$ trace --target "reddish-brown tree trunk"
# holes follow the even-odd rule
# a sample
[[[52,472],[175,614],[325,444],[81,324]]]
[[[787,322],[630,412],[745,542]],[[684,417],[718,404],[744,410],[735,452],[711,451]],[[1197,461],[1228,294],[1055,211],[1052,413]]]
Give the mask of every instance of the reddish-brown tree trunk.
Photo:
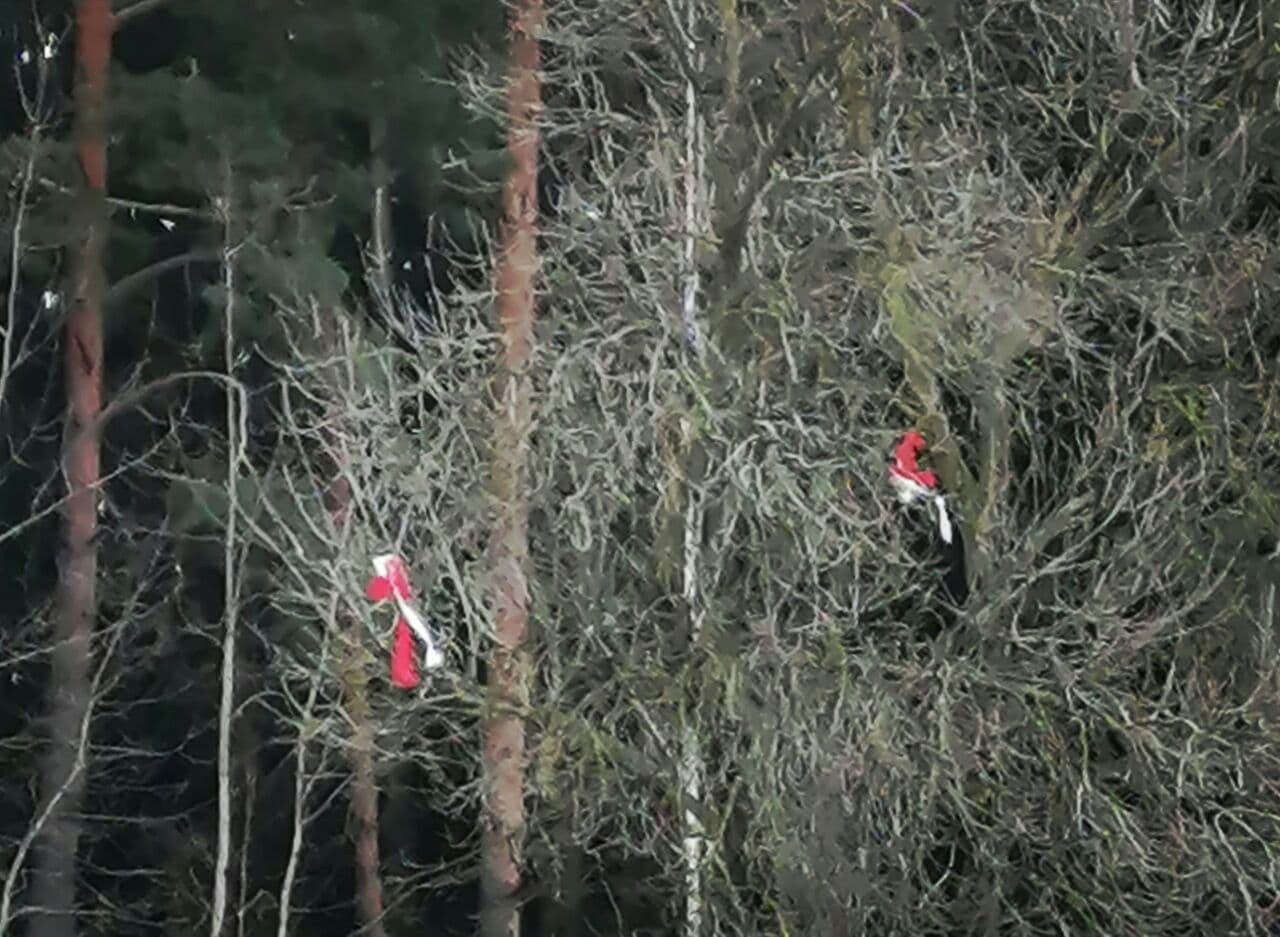
[[[71,937],[75,934],[76,864],[81,825],[79,815],[83,798],[91,685],[91,639],[96,615],[97,515],[100,468],[98,420],[102,407],[102,301],[105,287],[104,257],[108,220],[106,197],[106,123],[107,83],[114,23],[108,0],[80,0],[76,5],[75,147],[84,182],[79,199],[77,241],[72,250],[65,343],[67,410],[62,461],[69,491],[63,512],[64,539],[54,616],[48,715],[48,746],[41,765],[40,793],[45,822],[35,849],[30,897],[33,907],[31,937]]]
[[[363,653],[357,648],[353,648],[353,673],[358,667],[358,675],[350,678],[347,689],[349,714],[353,724],[352,753],[353,782],[351,797],[351,811],[355,827],[354,836],[357,918],[366,937],[386,937],[383,922],[383,902],[380,875],[378,790],[374,774],[372,751],[373,747],[366,684],[363,672]]]
[[[495,643],[489,664],[489,712],[483,728],[486,805],[483,831],[480,930],[482,937],[519,937],[519,909],[514,896],[521,883],[521,857],[524,828],[524,711],[528,700],[529,664],[525,643],[528,621],[527,451],[532,417],[531,383],[528,372],[535,314],[538,118],[541,106],[537,34],[543,13],[542,0],[516,0],[511,27],[511,72],[507,98],[507,145],[512,163],[503,193],[504,220],[496,280],[497,304],[502,340],[495,439],[494,485],[497,514],[492,546]]]
[[[385,937],[380,869],[378,792],[373,763],[373,739],[363,647],[358,620],[352,618],[347,623],[349,649],[343,672],[343,686],[347,712],[352,727],[351,764],[353,775],[350,804],[355,856],[355,883],[357,919],[364,937]],[[329,507],[340,543],[346,540],[344,534],[348,521],[351,492],[348,480],[338,474],[328,489]]]

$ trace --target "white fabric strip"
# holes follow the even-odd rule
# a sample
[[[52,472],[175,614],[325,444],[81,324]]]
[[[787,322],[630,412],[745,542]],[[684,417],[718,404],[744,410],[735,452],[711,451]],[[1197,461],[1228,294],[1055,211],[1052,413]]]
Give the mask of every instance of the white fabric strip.
[[[943,496],[937,495],[934,499],[938,514],[939,532],[944,542],[948,544],[952,542],[953,531]]]
[[[425,621],[418,611],[406,602],[397,596],[396,601],[399,611],[414,632],[425,646],[424,665],[428,670],[438,668],[444,664],[444,654],[436,645]]]

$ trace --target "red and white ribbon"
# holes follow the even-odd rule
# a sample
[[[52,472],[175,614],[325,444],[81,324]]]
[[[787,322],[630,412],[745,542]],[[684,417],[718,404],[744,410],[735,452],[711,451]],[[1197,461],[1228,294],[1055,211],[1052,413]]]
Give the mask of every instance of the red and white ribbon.
[[[398,687],[409,689],[416,687],[420,681],[414,650],[414,636],[425,646],[423,665],[428,670],[438,669],[445,663],[444,654],[434,639],[424,617],[411,603],[413,592],[403,560],[394,553],[373,557],[372,564],[376,575],[366,585],[366,597],[375,602],[394,601],[398,611],[390,665],[391,680]]]
[[[893,461],[889,469],[889,476],[899,501],[904,504],[926,499],[931,500],[938,514],[939,533],[945,543],[951,544],[953,532],[944,497],[940,490],[938,478],[934,472],[919,467],[919,455],[926,445],[923,437],[917,430],[911,430],[904,434],[894,450]]]

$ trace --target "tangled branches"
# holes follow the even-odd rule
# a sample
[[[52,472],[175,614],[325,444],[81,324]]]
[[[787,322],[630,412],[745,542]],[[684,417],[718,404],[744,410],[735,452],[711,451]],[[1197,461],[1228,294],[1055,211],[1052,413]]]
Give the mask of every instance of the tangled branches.
[[[537,685],[532,713],[530,862],[562,903],[584,910],[606,900],[627,930],[673,917],[695,881],[714,933],[1259,933],[1277,888],[1275,543],[1280,507],[1265,482],[1280,456],[1276,328],[1262,317],[1274,266],[1274,195],[1260,166],[1275,121],[1260,110],[1274,30],[1245,5],[970,4],[928,11],[902,4],[727,3],[688,10],[657,0],[627,7],[577,0],[554,5],[547,31],[549,105],[543,117],[554,209],[545,235],[531,526]],[[468,349],[486,335],[427,342],[419,383],[353,380],[329,403],[363,426],[341,464],[370,466],[353,488],[369,518],[399,511],[429,574],[450,577],[466,609],[478,605],[476,582],[460,560],[480,493],[486,378]],[[889,440],[915,422],[931,441],[972,562],[969,601],[959,610],[942,600],[925,530],[895,514],[881,479]],[[438,401],[413,436],[385,417],[426,385]],[[708,845],[696,880],[681,867],[691,811]],[[702,764],[698,797],[678,769],[690,730]],[[689,308],[706,338],[705,359],[686,354]],[[474,107],[491,107],[497,89],[476,73]],[[468,616],[472,656],[485,635]],[[486,297],[464,300],[476,322]]]

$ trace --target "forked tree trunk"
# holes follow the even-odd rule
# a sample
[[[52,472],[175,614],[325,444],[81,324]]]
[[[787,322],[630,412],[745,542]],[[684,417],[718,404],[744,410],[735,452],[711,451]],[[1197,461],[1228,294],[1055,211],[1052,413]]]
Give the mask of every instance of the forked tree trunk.
[[[538,135],[536,123],[540,109],[538,30],[542,19],[542,0],[516,0],[512,13],[511,66],[507,96],[507,145],[512,163],[503,193],[504,219],[496,279],[497,305],[502,337],[495,433],[494,484],[497,515],[492,544],[494,645],[489,665],[489,712],[483,728],[486,801],[482,847],[481,937],[518,937],[520,912],[514,896],[521,883],[521,859],[524,828],[524,713],[529,691],[529,661],[525,643],[528,621],[527,453],[532,416],[531,383],[528,372],[535,314],[537,206],[536,194]]]
[[[67,408],[63,462],[69,492],[63,511],[64,540],[54,615],[48,707],[49,742],[40,767],[40,797],[45,823],[35,849],[30,897],[34,908],[30,932],[33,937],[71,937],[75,934],[76,864],[81,825],[79,814],[83,800],[91,685],[91,641],[96,612],[98,484],[100,480],[99,417],[102,407],[102,301],[105,287],[104,258],[108,221],[106,194],[106,124],[107,82],[114,22],[108,0],[80,0],[76,5],[76,68],[74,133],[77,158],[83,177],[77,214],[77,240],[72,249],[65,342]]]

